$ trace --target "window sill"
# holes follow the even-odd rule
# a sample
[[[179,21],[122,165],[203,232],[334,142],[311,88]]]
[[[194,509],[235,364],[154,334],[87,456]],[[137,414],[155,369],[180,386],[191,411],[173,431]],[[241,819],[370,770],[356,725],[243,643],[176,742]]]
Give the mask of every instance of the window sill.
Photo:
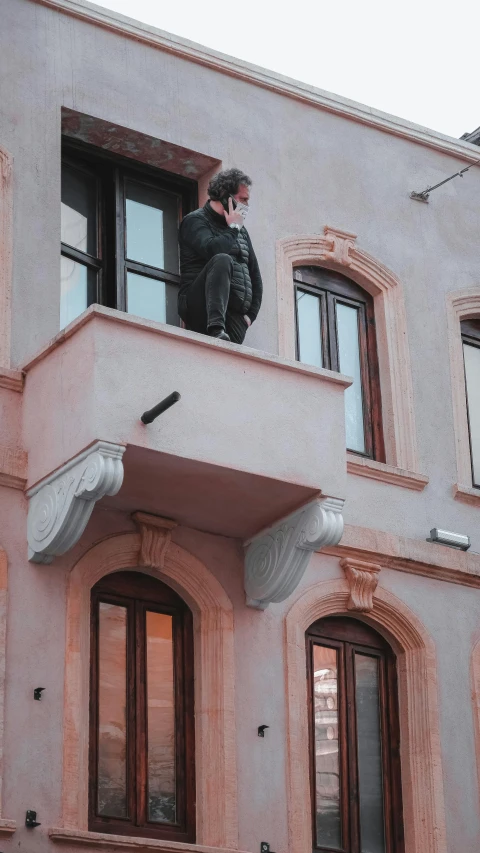
[[[417,491],[422,491],[430,480],[424,475],[409,471],[382,463],[347,452],[347,473],[372,479],[386,483]]]
[[[193,844],[156,840],[152,839],[99,833],[74,829],[52,828],[49,832],[49,836],[53,841],[65,844],[79,844],[99,849],[109,849],[131,851],[141,851],[145,853],[153,852],[160,853],[233,853],[225,848],[212,847]],[[236,851],[236,853],[242,853],[242,851]]]
[[[461,502],[476,506],[480,506],[480,489],[458,484],[455,484],[453,488],[453,493],[455,500],[461,501]]]
[[[7,837],[13,834],[16,830],[16,822],[12,820],[0,819],[0,837]]]

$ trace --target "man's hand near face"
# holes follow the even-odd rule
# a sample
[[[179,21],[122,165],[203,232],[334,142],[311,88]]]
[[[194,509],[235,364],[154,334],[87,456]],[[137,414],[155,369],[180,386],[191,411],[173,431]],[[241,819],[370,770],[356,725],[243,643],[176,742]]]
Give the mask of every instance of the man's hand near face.
[[[232,197],[229,197],[228,204],[228,212],[224,211],[225,220],[230,227],[236,227],[241,228],[243,225],[244,219],[242,215],[233,208],[233,202]],[[250,327],[252,322],[248,315],[244,315],[244,319],[247,327]]]
[[[228,202],[228,211],[224,211],[225,219],[229,227],[237,227],[240,229],[243,225],[243,217],[240,213],[235,211],[233,207],[233,201],[230,195]]]

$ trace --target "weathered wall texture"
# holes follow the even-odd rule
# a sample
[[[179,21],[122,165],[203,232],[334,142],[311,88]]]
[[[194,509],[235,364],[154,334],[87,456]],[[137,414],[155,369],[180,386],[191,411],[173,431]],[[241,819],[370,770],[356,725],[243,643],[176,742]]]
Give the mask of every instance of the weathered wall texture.
[[[78,849],[64,842],[55,849],[47,830],[62,825],[66,799],[74,803],[75,791],[62,791],[65,713],[71,699],[64,691],[67,602],[72,569],[94,544],[111,537],[137,531],[122,502],[98,505],[83,537],[73,550],[49,566],[28,563],[25,537],[27,500],[22,491],[27,474],[26,449],[33,456],[30,485],[94,439],[110,440],[109,423],[125,428],[116,405],[115,382],[132,383],[136,408],[140,364],[133,357],[126,373],[100,385],[102,402],[76,392],[77,381],[99,366],[79,359],[74,347],[92,334],[88,325],[32,367],[32,359],[59,331],[60,152],[62,106],[205,155],[209,162],[242,166],[254,179],[249,227],[263,273],[265,294],[261,315],[246,338],[248,346],[284,357],[290,354],[288,309],[280,299],[287,285],[278,264],[279,240],[297,258],[288,237],[310,237],[301,250],[332,252],[325,227],[357,236],[354,251],[356,273],[368,288],[367,260],[398,291],[378,330],[384,352],[396,345],[395,369],[407,371],[407,399],[395,410],[395,380],[383,377],[390,391],[391,458],[367,477],[348,459],[345,549],[369,550],[364,558],[380,566],[377,623],[374,597],[371,624],[386,625],[385,604],[398,600],[424,639],[427,707],[435,722],[428,758],[434,792],[405,799],[412,847],[405,853],[478,853],[480,842],[478,695],[472,702],[472,686],[480,690],[473,649],[480,634],[479,504],[454,500],[454,488],[467,468],[455,440],[466,431],[451,389],[460,369],[453,312],[456,293],[470,292],[474,305],[480,305],[480,265],[478,253],[480,172],[474,167],[462,181],[453,181],[433,195],[428,206],[411,201],[408,194],[440,180],[459,169],[458,149],[440,151],[186,60],[30,0],[0,0],[0,187],[9,186],[0,206],[1,368],[27,367],[22,409],[22,375],[5,370],[1,385],[0,558],[8,561],[8,602],[6,644],[0,630],[0,735],[4,726],[0,815],[0,844],[5,853]],[[348,591],[338,552],[315,555],[293,598],[262,613],[244,606],[241,542],[179,525],[171,540],[202,563],[214,589],[223,588],[233,626],[233,656],[226,661],[236,728],[237,798],[224,766],[233,822],[238,818],[238,848],[255,853],[264,839],[279,853],[294,853],[291,840],[291,707],[285,704],[288,618],[307,591],[328,580],[346,607]],[[471,535],[471,563],[462,557],[440,570],[441,558],[424,542],[435,525]],[[296,410],[291,419],[291,443],[302,441],[301,411],[311,437],[319,423],[308,420],[302,388],[322,387],[319,379],[288,370],[288,385]],[[312,489],[308,476],[336,447],[339,490],[344,489],[346,464],[338,433],[329,440],[323,434],[310,466],[306,443],[301,453],[302,482]],[[147,340],[147,331],[127,329],[126,323],[101,340],[114,371],[125,341]],[[235,833],[225,830],[225,815],[217,815],[200,837],[233,847]],[[70,351],[78,362],[75,383],[55,386]],[[79,440],[97,403],[105,404],[97,419],[101,433]],[[53,426],[36,375],[58,403],[59,418]],[[43,827],[31,833],[23,828],[26,809],[36,809]],[[272,475],[267,445],[256,461],[256,476]],[[411,744],[411,713],[401,696],[404,744]],[[420,830],[423,806],[429,813],[424,826],[435,826],[427,849]],[[298,478],[289,458],[277,466],[285,480]],[[6,662],[4,723],[1,718],[2,657]],[[273,369],[257,364],[254,369],[266,384]],[[278,398],[287,385],[280,375],[270,393]],[[183,375],[195,386],[197,374],[182,363]],[[82,418],[82,399],[87,400],[79,433],[68,417]],[[46,687],[42,702],[31,701],[36,686]],[[248,375],[249,362],[239,357],[235,369]],[[182,435],[164,432],[171,449]],[[328,391],[325,405],[338,406],[335,392]],[[221,462],[228,468],[228,445],[223,441]],[[288,452],[288,418],[280,432]],[[256,736],[260,724],[270,726],[263,741]],[[407,654],[411,647],[398,641],[398,654]],[[195,418],[182,426],[187,440]],[[325,263],[338,269],[340,253]],[[18,822],[12,835],[2,820]],[[397,317],[402,333],[387,328]],[[418,543],[417,556],[402,558]],[[248,423],[243,436],[248,458]],[[418,784],[421,772],[407,771]],[[8,307],[12,308],[10,348]],[[313,406],[321,418],[321,398]],[[397,553],[396,565],[384,555]]]

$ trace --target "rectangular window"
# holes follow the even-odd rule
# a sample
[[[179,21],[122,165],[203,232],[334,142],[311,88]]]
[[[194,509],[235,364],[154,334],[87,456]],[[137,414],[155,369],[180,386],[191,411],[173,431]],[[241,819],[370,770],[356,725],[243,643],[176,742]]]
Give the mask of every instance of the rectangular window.
[[[180,280],[178,242],[178,228],[181,218],[197,206],[197,186],[195,182],[168,174],[123,158],[107,155],[88,146],[69,143],[64,146],[62,166],[61,219],[61,289],[60,328],[64,327],[95,302],[148,319],[178,326],[177,295]]]
[[[472,477],[474,487],[480,488],[480,340],[478,345],[474,345],[464,340],[463,344],[467,398],[467,406],[469,427],[472,470]]]
[[[179,596],[159,581],[139,572],[116,572],[101,579],[91,592],[91,687],[90,710],[89,821],[91,831],[156,838],[173,841],[195,841],[194,708],[193,701],[193,642],[191,613]]]
[[[294,270],[295,293],[297,358],[301,362],[341,372],[353,378],[353,384],[344,391],[346,446],[349,451],[385,462],[385,453],[383,439],[381,401],[376,341],[373,298],[358,285],[337,273],[317,267],[302,267]]]
[[[398,712],[395,657],[387,642],[370,627],[349,617],[333,616],[320,620],[307,630],[307,654],[309,691],[311,796],[312,800],[312,849],[322,853],[404,853],[399,748]]]

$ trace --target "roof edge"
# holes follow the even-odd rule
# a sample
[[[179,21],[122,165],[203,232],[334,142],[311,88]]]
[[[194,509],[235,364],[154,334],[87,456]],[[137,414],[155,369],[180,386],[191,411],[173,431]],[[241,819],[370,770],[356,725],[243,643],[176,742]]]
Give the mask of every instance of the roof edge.
[[[458,140],[428,128],[293,79],[253,64],[221,53],[176,35],[171,34],[85,0],[30,0],[30,2],[50,8],[142,42],[190,61],[289,97],[393,135],[469,162],[478,160],[478,146],[462,139]]]

